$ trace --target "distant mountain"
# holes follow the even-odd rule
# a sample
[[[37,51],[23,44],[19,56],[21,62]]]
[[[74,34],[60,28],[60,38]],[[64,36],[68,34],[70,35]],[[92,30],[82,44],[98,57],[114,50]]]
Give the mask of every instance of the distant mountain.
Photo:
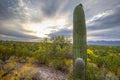
[[[90,45],[100,45],[113,46],[120,46],[120,41],[88,41],[87,44]]]

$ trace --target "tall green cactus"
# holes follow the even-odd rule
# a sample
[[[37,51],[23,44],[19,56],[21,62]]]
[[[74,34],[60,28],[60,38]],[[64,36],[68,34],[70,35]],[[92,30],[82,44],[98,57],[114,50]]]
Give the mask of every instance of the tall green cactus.
[[[74,54],[73,61],[73,68],[74,66],[73,75],[74,73],[73,77],[73,80],[85,80],[86,68],[86,59],[87,53],[86,55],[87,51],[86,36],[86,27],[85,20],[85,16],[82,4],[80,4],[77,6],[76,7],[74,11],[73,20],[73,56]]]

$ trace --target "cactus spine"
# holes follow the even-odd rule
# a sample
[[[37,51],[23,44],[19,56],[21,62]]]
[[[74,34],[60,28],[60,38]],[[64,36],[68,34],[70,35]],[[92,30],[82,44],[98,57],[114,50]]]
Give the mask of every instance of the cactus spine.
[[[85,80],[86,68],[86,59],[87,53],[86,55],[87,51],[86,36],[86,31],[85,16],[84,11],[82,5],[83,4],[80,4],[77,6],[76,7],[73,14],[73,56],[74,54],[73,61],[73,68],[74,66],[73,73],[73,80]]]

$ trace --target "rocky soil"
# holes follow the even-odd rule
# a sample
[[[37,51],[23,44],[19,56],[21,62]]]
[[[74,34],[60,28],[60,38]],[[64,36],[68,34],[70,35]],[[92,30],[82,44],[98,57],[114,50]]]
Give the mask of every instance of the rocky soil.
[[[49,67],[45,65],[40,65],[42,66],[37,66],[38,70],[38,71],[33,78],[35,80],[67,80],[67,74],[62,72],[63,71],[56,70],[51,67]]]

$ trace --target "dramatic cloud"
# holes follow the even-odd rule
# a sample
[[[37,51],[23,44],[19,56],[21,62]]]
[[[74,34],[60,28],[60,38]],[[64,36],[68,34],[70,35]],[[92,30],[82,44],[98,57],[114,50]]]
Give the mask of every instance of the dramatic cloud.
[[[29,41],[39,41],[45,38],[46,37],[50,38],[50,37],[58,35],[63,35],[67,37],[72,37],[73,13],[75,6],[81,3],[84,5],[85,14],[86,16],[87,30],[88,40],[120,40],[120,21],[120,13],[119,15],[120,7],[120,0],[105,0],[107,1],[101,0],[95,0],[97,1],[89,0],[71,0],[73,1],[67,0],[1,0],[0,3],[0,40],[4,40]]]
[[[62,36],[60,35],[67,37],[71,37],[72,35],[72,30],[70,29],[61,29],[58,31],[56,31],[48,35],[51,37],[56,36]]]
[[[120,40],[120,33],[119,35],[120,31],[119,32],[120,28],[120,21],[119,23],[120,19],[120,17],[119,10],[120,12],[120,7],[117,7],[113,10],[109,10],[100,14],[99,14],[95,16],[90,20],[88,22],[88,26],[87,24],[88,28],[87,27],[88,31],[88,36],[93,36],[97,38],[101,38],[101,39],[105,40],[109,39],[107,40],[116,40],[114,39],[119,40]]]

